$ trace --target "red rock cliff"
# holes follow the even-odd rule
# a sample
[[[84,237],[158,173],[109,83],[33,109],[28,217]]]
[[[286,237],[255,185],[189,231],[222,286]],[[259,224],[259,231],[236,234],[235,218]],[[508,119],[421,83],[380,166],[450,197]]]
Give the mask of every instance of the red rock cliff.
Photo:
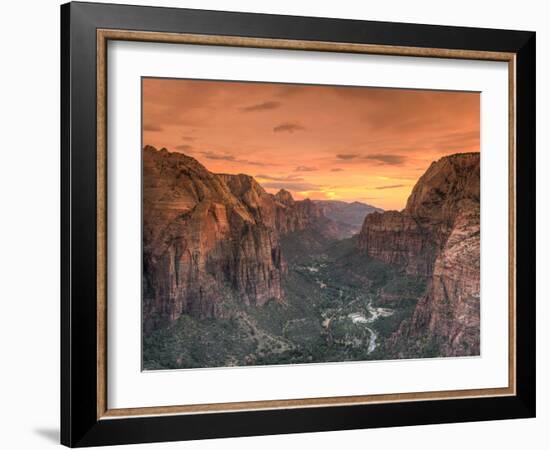
[[[268,215],[273,208],[269,195],[250,177],[217,175],[211,173],[193,158],[177,153],[145,147],[143,151],[143,265],[144,319],[153,318],[175,319],[184,312],[198,317],[220,317],[228,315],[232,304],[240,302],[261,305],[271,299],[283,302],[284,296],[281,286],[281,278],[285,268],[280,249],[278,233],[273,227],[274,215]]]
[[[403,323],[393,340],[396,344],[401,342],[399,352],[404,356],[427,345],[430,340],[437,343],[443,356],[479,355],[479,234],[480,228],[479,203],[479,191],[480,170],[479,152],[448,156],[434,162],[414,187],[404,210],[370,214],[366,218],[358,240],[359,249],[370,256],[388,263],[401,266],[407,273],[429,277],[427,294],[419,302],[411,320]]]
[[[286,271],[286,265],[281,251],[280,236],[317,225],[321,232],[331,236],[340,232],[340,228],[324,217],[320,208],[309,200],[295,201],[289,192],[282,190],[275,195],[269,194],[249,175],[213,174],[193,158],[180,153],[173,153],[148,146],[143,149],[143,265],[144,319],[146,323],[161,319],[174,320],[184,313],[199,317],[228,317],[241,304],[261,306],[271,299],[283,302],[282,278]]]

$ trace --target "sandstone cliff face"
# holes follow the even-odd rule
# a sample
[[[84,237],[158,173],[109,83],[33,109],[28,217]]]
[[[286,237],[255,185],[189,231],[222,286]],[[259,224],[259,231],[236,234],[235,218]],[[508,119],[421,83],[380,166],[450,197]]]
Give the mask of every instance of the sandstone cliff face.
[[[434,256],[434,244],[432,240],[431,230],[420,226],[414,216],[401,212],[390,211],[382,213],[374,213],[367,216],[358,238],[358,248],[372,257],[386,263],[402,266],[408,274],[428,276],[432,271]]]
[[[300,201],[294,201],[288,191],[280,190],[274,197],[277,210],[276,213],[276,221],[275,225],[281,234],[285,234],[306,229],[323,216],[321,211],[312,201],[308,199]]]
[[[192,157],[147,146],[143,151],[143,298],[145,324],[165,319],[174,320],[184,313],[197,317],[229,317],[241,304],[261,306],[271,299],[281,302],[285,301],[281,280],[288,269],[281,251],[280,236],[311,228],[329,238],[335,238],[342,232],[341,228],[325,217],[321,209],[310,200],[295,201],[289,192],[282,190],[275,195],[269,194],[249,175],[213,174]]]
[[[232,195],[245,205],[246,208],[257,222],[274,229],[276,225],[276,220],[277,208],[271,195],[267,193],[253,177],[243,174],[234,175],[228,174],[217,174],[216,176],[222,180],[228,187]]]
[[[404,336],[409,338],[417,345],[423,345],[421,338],[426,335],[434,336],[442,354],[448,356],[478,355],[480,347],[480,305],[479,222],[479,214],[465,212],[458,216],[454,227],[443,249],[436,259],[433,274],[425,296],[418,304],[410,323],[405,323],[398,333],[397,338]]]
[[[433,163],[416,184],[404,210],[400,212],[375,213],[367,216],[358,240],[359,249],[370,256],[388,263],[401,266],[407,273],[429,277],[427,293],[419,302],[411,320],[403,323],[392,340],[402,357],[415,353],[427,346],[437,345],[441,356],[479,355],[479,226],[479,153],[449,155]]]
[[[184,312],[197,317],[222,317],[228,314],[227,306],[234,302],[262,305],[270,299],[284,301],[280,280],[286,268],[280,250],[278,234],[264,213],[264,207],[268,194],[249,177],[241,176],[230,177],[213,175],[194,159],[181,154],[145,147],[143,153],[143,265],[144,319],[175,319]]]

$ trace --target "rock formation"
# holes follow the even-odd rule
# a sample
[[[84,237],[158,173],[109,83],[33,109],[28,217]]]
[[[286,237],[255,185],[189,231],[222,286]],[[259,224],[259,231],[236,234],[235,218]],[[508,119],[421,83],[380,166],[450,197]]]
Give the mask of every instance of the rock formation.
[[[143,151],[143,293],[144,318],[162,318],[175,319],[184,312],[199,317],[221,317],[228,314],[226,307],[234,301],[260,305],[271,299],[282,301],[284,297],[281,287],[281,278],[285,268],[281,254],[278,235],[264,213],[265,203],[269,203],[269,195],[249,177],[239,175],[234,177],[212,174],[193,158],[177,153],[145,147]]]
[[[388,211],[383,213],[376,212],[367,216],[358,238],[358,248],[370,256],[386,263],[402,266],[408,274],[428,276],[432,271],[435,254],[431,227],[421,227],[415,217],[406,212]]]
[[[411,320],[404,322],[391,340],[401,357],[426,352],[429,346],[437,346],[439,356],[479,355],[479,302],[480,280],[479,269],[480,193],[479,189],[480,169],[479,152],[448,156],[434,162],[414,187],[404,210],[370,214],[365,219],[358,241],[359,250],[373,258],[402,267],[409,274],[429,277],[427,294],[419,302]]]
[[[276,228],[283,234],[287,234],[292,232],[304,230],[320,219],[324,217],[321,210],[312,201],[308,199],[300,201],[295,201],[287,190],[281,189],[278,193],[273,196],[277,208],[276,223]]]
[[[144,322],[149,326],[163,319],[174,320],[184,313],[197,317],[229,317],[243,305],[262,305],[272,299],[279,302],[285,301],[281,280],[287,269],[281,250],[280,237],[310,227],[328,238],[335,238],[349,230],[326,218],[320,208],[311,200],[295,201],[289,192],[282,190],[274,195],[268,193],[249,175],[213,174],[192,157],[147,146],[143,150],[143,308]]]

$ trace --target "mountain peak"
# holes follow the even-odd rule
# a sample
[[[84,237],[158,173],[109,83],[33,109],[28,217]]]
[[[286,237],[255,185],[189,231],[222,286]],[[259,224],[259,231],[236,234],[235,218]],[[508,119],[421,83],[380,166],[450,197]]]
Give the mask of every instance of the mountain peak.
[[[165,147],[158,149],[154,146],[148,144],[143,147],[143,151],[145,152],[158,153],[172,153]]]
[[[425,173],[421,176],[415,185],[408,199],[405,211],[418,218],[423,216],[434,217],[456,209],[455,205],[467,199],[479,202],[480,160],[480,152],[459,153],[443,157],[432,163]]]
[[[158,152],[158,151],[154,146],[150,145],[146,145],[143,147],[143,151],[146,152]]]
[[[285,205],[290,205],[294,204],[294,200],[291,193],[288,191],[284,189],[280,189],[275,195],[275,199],[279,202]]]

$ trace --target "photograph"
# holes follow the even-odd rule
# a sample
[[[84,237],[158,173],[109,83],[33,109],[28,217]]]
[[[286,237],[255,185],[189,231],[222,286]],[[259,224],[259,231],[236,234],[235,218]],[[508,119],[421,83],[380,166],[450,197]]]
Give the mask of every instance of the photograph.
[[[7,109],[20,123],[7,153],[23,157],[22,164],[6,164],[8,199],[19,207],[27,230],[21,240],[6,232],[17,256],[4,259],[22,272],[6,304],[29,305],[28,287],[40,310],[31,313],[7,312],[9,334],[17,345],[7,345],[9,363],[18,378],[39,368],[50,378],[27,386],[23,396],[15,390],[6,410],[36,428],[35,437],[74,447],[159,443],[239,447],[246,446],[335,448],[362,442],[387,447],[388,438],[409,448],[467,447],[473,442],[509,449],[521,447],[524,436],[542,435],[537,384],[538,307],[537,256],[541,254],[537,222],[537,169],[549,166],[536,155],[537,93],[537,46],[548,44],[538,32],[543,15],[524,8],[454,9],[451,14],[431,5],[390,5],[381,2],[379,12],[359,5],[309,9],[294,2],[232,6],[188,4],[126,5],[75,1],[61,5],[56,19],[38,11],[40,38],[28,33],[29,49],[15,47],[22,70],[7,71],[24,83],[5,83],[15,103]],[[41,397],[34,385],[50,397],[43,419],[20,398]],[[52,249],[41,264],[31,263],[40,244],[57,244],[59,265],[52,264]],[[32,99],[55,93],[43,110],[21,104],[21,93]],[[36,77],[36,63],[60,59],[59,70]],[[59,308],[44,302],[45,285],[56,282]],[[52,158],[45,140],[49,132],[60,140],[60,158]],[[49,239],[43,227],[47,213],[54,213],[56,239]],[[55,54],[35,50],[49,36],[55,40]],[[59,208],[53,208],[47,182],[57,184]],[[28,443],[18,424],[12,429],[13,442]],[[55,342],[44,339],[53,325]],[[19,365],[12,352],[23,355],[26,362]],[[58,127],[51,109],[59,106]],[[19,336],[29,341],[28,349],[21,347]],[[44,348],[59,349],[54,358]]]
[[[278,83],[262,82],[141,77],[142,184],[142,371],[189,369],[480,356],[480,92]]]

